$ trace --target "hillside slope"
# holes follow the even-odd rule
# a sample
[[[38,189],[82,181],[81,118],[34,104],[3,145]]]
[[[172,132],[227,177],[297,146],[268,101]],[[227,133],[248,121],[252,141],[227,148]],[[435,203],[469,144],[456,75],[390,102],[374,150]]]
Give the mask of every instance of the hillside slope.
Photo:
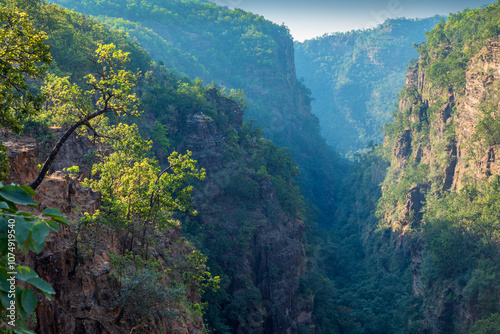
[[[99,136],[93,131],[82,131],[68,141],[38,190],[42,208],[55,207],[64,211],[73,222],[73,227],[51,237],[44,251],[38,256],[25,259],[57,292],[52,301],[43,300],[36,309],[38,331],[46,333],[60,333],[106,331],[113,333],[136,331],[156,333],[198,333],[207,328],[223,333],[236,332],[256,333],[293,332],[313,325],[308,295],[298,293],[299,280],[304,270],[304,245],[303,238],[305,205],[297,183],[299,171],[289,153],[262,137],[262,130],[243,121],[243,101],[240,96],[227,94],[214,86],[203,86],[202,81],[178,77],[162,65],[155,64],[142,48],[119,33],[85,16],[54,5],[42,4],[32,13],[35,27],[46,31],[54,60],[49,69],[51,75],[63,75],[79,85],[79,89],[88,89],[83,77],[96,69],[89,58],[101,42],[112,43],[130,55],[129,70],[142,72],[135,90],[143,114],[139,117],[114,115],[96,126],[98,132],[111,126],[111,131],[141,127],[141,133],[132,131],[115,140],[113,136]],[[109,174],[98,171],[128,144],[137,147],[145,160],[131,165],[151,164],[156,168],[168,166],[170,153],[191,150],[198,169],[206,169],[206,180],[181,182],[187,187],[194,186],[193,205],[199,214],[195,216],[166,210],[163,224],[152,229],[140,228],[134,220],[140,213],[130,214],[129,208],[145,199],[137,196],[125,206],[120,206],[123,179],[113,186],[101,188],[101,196],[80,185],[82,180],[93,187],[109,175],[113,178],[143,177],[139,169],[122,175],[120,167]],[[30,183],[37,173],[37,163],[43,162],[54,142],[68,126],[67,120],[57,119],[57,102],[51,94],[42,115],[35,115],[23,121],[25,139],[11,137],[12,181]],[[220,288],[216,293],[210,285],[215,277],[221,277]],[[126,196],[143,194],[140,188]],[[38,89],[44,82],[31,82]],[[155,156],[147,151],[150,144]],[[55,116],[47,113],[49,109],[55,111]],[[27,148],[21,145],[23,141],[29,142]],[[120,155],[130,159],[129,153]]]
[[[498,148],[499,142],[500,28],[498,20],[500,2],[482,9],[465,11],[440,22],[427,35],[427,40],[418,47],[420,57],[408,71],[393,122],[385,126],[385,143],[369,148],[369,153],[358,157],[343,187],[346,194],[336,212],[333,232],[322,238],[315,250],[318,272],[307,277],[307,286],[315,295],[314,314],[318,331],[332,333],[498,333],[500,296],[499,291],[500,219]]]
[[[312,104],[314,114],[320,118],[322,135],[332,147],[340,153],[351,157],[356,151],[364,149],[370,141],[381,142],[383,135],[379,128],[391,120],[391,112],[397,100],[400,88],[404,83],[406,67],[411,59],[418,56],[412,44],[422,42],[425,38],[424,33],[432,28],[439,21],[438,17],[416,20],[406,19],[391,19],[374,29],[329,35],[295,44],[297,74],[312,91],[312,96],[315,100]]]
[[[293,42],[287,27],[276,25],[260,16],[237,9],[232,10],[209,3],[194,1],[160,0],[134,1],[125,4],[118,0],[100,1],[87,0],[71,1],[61,0],[55,2],[86,14],[94,15],[98,19],[134,37],[156,60],[160,61],[177,73],[184,73],[192,79],[198,77],[204,81],[224,85],[228,89],[243,90],[248,108],[244,116],[246,120],[255,120],[257,126],[263,129],[265,137],[280,146],[289,148],[301,171],[301,184],[307,199],[321,210],[321,222],[326,224],[336,201],[336,188],[345,170],[345,164],[339,156],[328,147],[319,132],[319,121],[311,112],[309,90],[296,78]]]

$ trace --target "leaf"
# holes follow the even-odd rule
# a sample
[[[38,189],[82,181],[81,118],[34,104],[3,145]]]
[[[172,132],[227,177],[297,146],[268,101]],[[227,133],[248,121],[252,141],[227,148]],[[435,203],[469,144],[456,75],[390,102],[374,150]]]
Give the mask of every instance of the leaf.
[[[45,222],[52,230],[59,231],[60,227],[57,223],[57,222],[50,220],[46,220]]]
[[[40,243],[38,243],[31,237],[28,239],[29,243],[29,249],[36,253],[40,253],[43,250],[44,246],[44,242]]]
[[[36,193],[30,186],[26,185],[21,185],[19,186],[23,189],[29,194],[33,196],[37,195],[36,194]]]
[[[6,293],[9,292],[10,288],[10,284],[9,281],[6,280],[12,276],[7,273],[6,266],[4,268],[3,263],[1,268],[0,266],[0,291],[2,291]]]
[[[0,300],[1,306],[2,304],[4,308],[8,308],[10,305],[10,298],[8,297],[8,293],[3,291],[0,291]]]
[[[20,280],[25,281],[31,284],[35,287],[39,289],[50,301],[51,299],[51,295],[55,293],[52,287],[45,281],[41,279],[35,271],[28,267],[24,266],[19,266],[17,269],[17,273],[16,278]]]
[[[51,217],[54,216],[62,217],[63,216],[61,212],[58,209],[48,208],[42,212],[42,215],[51,216]]]
[[[27,314],[31,314],[35,309],[37,305],[37,300],[35,295],[31,289],[27,288],[23,291],[21,299],[22,303],[22,306]]]
[[[42,214],[43,215],[51,217],[54,221],[67,225],[69,225],[69,223],[65,217],[60,211],[56,209],[48,208],[49,209],[45,209]]]
[[[17,216],[32,217],[33,217],[35,216],[31,213],[24,211],[16,211],[15,214]]]
[[[21,299],[23,291],[20,287],[16,287],[16,296],[15,294],[16,302],[16,306],[19,306],[17,307],[16,308],[16,313],[20,315],[22,321],[27,315],[25,311],[21,306],[22,306],[22,302]]]
[[[51,300],[51,295],[55,294],[55,292],[51,286],[45,281],[38,277],[34,278],[32,278],[28,280],[28,282],[37,288],[50,300]]]
[[[50,232],[50,228],[46,223],[42,221],[37,221],[33,226],[32,233],[32,237],[34,241],[37,245],[43,244],[44,243],[46,238],[49,234]]]
[[[18,268],[17,266],[16,273],[17,271],[16,279],[24,281],[28,281],[29,279],[38,277],[38,275],[35,271],[28,267],[24,266],[19,266]]]
[[[18,186],[12,185],[8,185],[0,188],[0,197],[8,201],[18,204],[32,206],[37,207],[37,206],[32,197],[26,190]]]
[[[19,244],[23,244],[28,238],[33,228],[33,224],[37,221],[31,221],[27,220],[22,216],[18,216],[15,218],[16,222],[15,228],[16,234],[16,240],[17,240]]]
[[[12,329],[15,334],[34,334],[36,333],[30,330],[26,330],[22,328],[16,329],[14,328]]]

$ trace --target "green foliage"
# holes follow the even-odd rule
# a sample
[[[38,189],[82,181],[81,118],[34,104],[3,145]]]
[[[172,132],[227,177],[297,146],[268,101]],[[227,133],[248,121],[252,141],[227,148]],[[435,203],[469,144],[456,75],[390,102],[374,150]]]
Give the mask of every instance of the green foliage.
[[[89,74],[85,77],[86,83],[90,88],[84,92],[78,85],[70,83],[69,77],[60,78],[54,75],[48,75],[46,84],[42,89],[47,96],[47,109],[41,116],[49,119],[51,124],[66,125],[72,125],[85,119],[92,124],[96,124],[101,120],[99,116],[105,113],[112,112],[118,116],[123,115],[137,116],[139,112],[136,105],[137,101],[136,95],[132,91],[136,81],[136,75],[124,69],[125,65],[129,60],[129,54],[117,49],[114,44],[103,45],[99,44],[94,57],[90,60],[95,66],[95,74]]]
[[[215,292],[220,288],[220,277],[218,276],[212,277],[211,273],[208,270],[210,269],[206,267],[207,257],[197,250],[193,250],[188,257],[188,261],[189,265],[187,270],[184,271],[182,277],[185,284],[193,290],[203,294],[208,290]]]
[[[482,114],[475,129],[476,133],[475,134],[478,138],[483,139],[488,147],[494,146],[500,144],[500,120],[497,116],[497,108],[494,100],[488,99],[488,106],[484,105],[480,107]]]
[[[400,230],[403,218],[399,214],[412,187],[418,186],[427,183],[430,169],[429,164],[421,163],[416,163],[410,158],[403,170],[396,167],[389,167],[387,175],[382,185],[384,188],[383,194],[378,203],[377,208],[377,217],[381,218],[380,227],[390,227],[394,230]],[[419,213],[413,212],[413,216]],[[405,223],[411,223],[410,220]]]
[[[137,324],[158,315],[170,323],[174,321],[180,315],[177,310],[180,308],[180,304],[185,295],[185,291],[183,287],[175,284],[175,282],[168,283],[168,274],[162,271],[160,262],[155,260],[143,260],[138,256],[131,253],[126,253],[123,257],[112,253],[111,262],[113,269],[113,276],[117,279],[120,284],[120,290],[117,298],[115,302],[115,307],[120,307],[126,313],[131,316]]]
[[[471,261],[475,261],[479,257],[493,258],[498,254],[496,244],[500,239],[500,181],[497,176],[494,181],[465,186],[460,192],[448,194],[442,198],[434,200],[425,216],[427,221],[426,231],[428,231],[427,244],[431,252],[436,255],[434,264],[446,277],[456,272],[468,271],[471,266]]]
[[[189,158],[191,154],[189,151],[184,155],[174,152],[168,157],[169,167],[162,172],[156,159],[146,157],[150,154],[151,142],[143,140],[140,135],[136,123],[130,126],[121,123],[108,132],[104,142],[112,146],[114,152],[102,158],[102,162],[94,165],[92,169],[92,175],[98,174],[100,178],[86,180],[85,184],[102,193],[103,204],[114,214],[112,220],[126,226],[134,222],[152,219],[155,223],[164,226],[167,222],[161,220],[155,221],[156,211],[171,212],[175,210],[185,211],[191,208],[190,200],[193,186],[185,183],[192,178],[204,179],[205,171],[195,169],[195,161]],[[120,137],[123,140],[115,140]]]
[[[0,8],[0,38],[2,42],[0,46],[0,99],[2,103],[0,107],[0,125],[20,132],[22,119],[37,112],[43,101],[43,96],[39,94],[30,82],[42,77],[51,59],[48,46],[43,43],[47,38],[46,34],[37,30],[33,25],[26,13],[4,7]]]
[[[480,320],[475,323],[472,329],[471,334],[499,334],[500,332],[500,314],[498,313],[494,313],[496,314],[493,314],[489,317],[485,319]]]
[[[57,209],[45,209],[40,215],[18,210],[16,205],[26,205],[32,207],[37,207],[32,197],[36,193],[27,186],[10,185],[5,186],[0,183],[0,297],[1,302],[0,315],[1,320],[0,331],[8,333],[34,333],[27,330],[27,319],[34,311],[37,304],[37,299],[29,286],[36,287],[48,300],[55,293],[53,289],[46,281],[42,280],[34,270],[26,266],[20,266],[15,257],[21,254],[26,255],[29,250],[38,253],[42,251],[45,241],[51,230],[59,231],[59,224],[69,225],[66,219]]]
[[[152,138],[154,142],[158,143],[158,144],[164,152],[167,152],[170,146],[170,142],[168,139],[167,133],[166,126],[157,121],[156,121],[154,125],[154,128]]]
[[[0,147],[0,180],[4,180],[8,178],[8,173],[10,166],[6,147],[1,142]]]
[[[81,0],[77,1],[59,0],[59,4],[90,14],[137,39],[158,61],[181,75],[200,78],[204,81],[220,83],[230,91],[228,96],[237,100],[246,111],[244,117],[255,120],[267,136],[280,146],[290,147],[292,155],[303,171],[300,177],[300,182],[308,196],[326,213],[320,218],[326,223],[331,205],[334,201],[333,189],[343,170],[339,156],[329,149],[320,134],[318,120],[314,117],[308,117],[310,97],[305,86],[298,83],[289,70],[291,38],[288,28],[274,24],[260,16],[237,9],[231,10],[209,2],[160,0],[130,1],[126,4],[117,0],[98,1],[94,0]],[[142,100],[146,114],[154,114],[157,120],[166,126],[171,138],[171,145],[184,144],[183,129],[179,127],[189,115],[189,110],[197,110],[211,117],[219,126],[228,124],[226,119],[232,117],[232,113],[216,113],[208,107],[201,85],[170,77],[155,66],[148,80]],[[232,138],[242,144],[242,136]],[[245,91],[244,104],[242,91],[238,92],[239,88]]]
[[[485,44],[488,39],[495,37],[500,34],[500,22],[498,22],[498,15],[500,8],[500,4],[492,4],[485,8],[480,8],[473,10],[467,9],[462,12],[456,14],[450,15],[446,21],[442,20],[437,24],[435,28],[426,34],[427,38],[426,43],[418,45],[418,50],[422,58],[422,64],[430,80],[443,88],[447,88],[452,85],[455,91],[460,92],[465,86],[465,71],[470,60]]]
[[[227,192],[232,195],[248,201],[254,201],[258,199],[259,195],[259,188],[257,182],[241,174],[241,170],[231,176],[230,180],[226,187]]]
[[[357,156],[357,161],[351,168],[350,173],[339,191],[344,195],[335,214],[335,221],[330,230],[324,229],[309,231],[306,236],[310,247],[308,251],[308,273],[301,284],[301,289],[314,295],[314,309],[316,330],[322,333],[401,333],[401,331],[412,333],[418,332],[421,316],[422,299],[412,295],[412,280],[408,261],[405,254],[410,246],[394,247],[396,240],[389,229],[379,230],[375,210],[381,194],[380,183],[385,176],[388,163],[384,159],[383,147],[379,145],[367,149],[368,153]]]

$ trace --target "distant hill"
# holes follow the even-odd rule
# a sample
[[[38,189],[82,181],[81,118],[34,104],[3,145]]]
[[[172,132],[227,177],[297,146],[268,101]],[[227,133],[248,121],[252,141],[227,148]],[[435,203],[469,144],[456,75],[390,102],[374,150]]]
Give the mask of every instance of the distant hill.
[[[412,44],[425,41],[425,32],[433,28],[440,18],[436,16],[428,19],[391,19],[374,29],[332,34],[295,44],[295,54],[298,78],[303,77],[305,85],[311,89],[314,100],[312,104],[313,112],[320,120],[322,135],[332,147],[344,155],[351,156],[357,151],[365,148],[370,141],[381,142],[382,138],[381,126],[391,120],[391,114],[398,97],[398,93],[405,82],[406,68],[411,58],[415,58],[418,54]]]

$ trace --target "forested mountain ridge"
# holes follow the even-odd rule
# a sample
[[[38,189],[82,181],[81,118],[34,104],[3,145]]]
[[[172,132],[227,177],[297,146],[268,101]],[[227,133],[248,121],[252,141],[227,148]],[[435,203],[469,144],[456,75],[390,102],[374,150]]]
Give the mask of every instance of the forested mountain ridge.
[[[69,8],[92,15],[97,19],[127,33],[135,39],[158,60],[177,73],[185,73],[191,78],[200,78],[207,83],[223,84],[228,89],[243,90],[248,108],[244,116],[247,121],[253,119],[264,132],[264,136],[280,146],[289,148],[301,171],[301,185],[308,200],[320,209],[321,222],[326,224],[335,204],[336,188],[345,170],[343,161],[325,142],[319,132],[319,120],[311,113],[310,100],[310,91],[296,78],[293,42],[288,29],[266,20],[261,16],[237,9],[233,10],[210,3],[194,1],[163,0],[133,1],[125,3],[117,0],[101,1],[88,0],[70,1],[61,0],[56,2]],[[314,156],[308,153],[314,151]]]
[[[421,305],[407,323],[408,331],[420,333],[498,333],[500,296],[498,283],[500,272],[498,266],[500,247],[498,163],[497,157],[500,68],[499,21],[500,2],[484,8],[464,11],[439,22],[427,35],[427,40],[417,48],[421,57],[409,71],[393,123],[385,126],[386,135],[383,148],[377,150],[390,164],[382,186],[376,212],[379,231],[367,245],[392,258],[379,268],[394,273],[406,272],[415,305]],[[379,245],[384,239],[386,246]]]
[[[431,30],[440,18],[436,17],[424,19],[389,19],[378,27],[371,29],[332,34],[301,42],[295,42],[297,76],[303,78],[306,86],[311,89],[313,99],[313,113],[320,118],[322,135],[335,150],[350,157],[357,151],[364,149],[370,141],[377,143],[382,141],[381,127],[391,120],[391,111],[398,98],[398,92],[403,85],[407,67],[411,59],[418,55],[413,45],[425,41],[425,31]]]
[[[31,183],[58,138],[76,123],[83,124],[65,142],[39,187],[36,199],[41,207],[59,208],[74,224],[56,235],[50,234],[45,248],[27,256],[23,263],[37,268],[41,277],[54,287],[55,297],[50,301],[43,299],[36,309],[37,317],[22,325],[46,333],[105,331],[116,333],[133,331],[171,333],[201,332],[204,328],[223,333],[243,331],[249,333],[295,331],[312,325],[310,296],[297,290],[304,267],[303,231],[305,227],[305,205],[296,179],[300,171],[287,151],[262,138],[262,130],[242,120],[244,101],[236,92],[228,94],[215,86],[204,86],[201,81],[178,77],[162,65],[155,64],[144,50],[125,36],[83,15],[36,1],[26,8],[24,2],[6,1],[1,10],[26,19],[27,24],[44,31],[53,56],[45,80],[30,81],[31,90],[44,93],[44,108],[35,108],[30,116],[21,120],[22,140],[6,131],[4,141],[11,159],[10,181]],[[98,114],[100,108],[116,107],[111,114]],[[96,115],[82,123],[78,117]],[[27,311],[33,306],[31,298],[26,304]],[[206,314],[207,328],[203,323],[201,315]],[[180,226],[191,241],[184,239]],[[112,100],[99,99],[100,93]],[[24,163],[28,172],[22,172]]]
[[[393,114],[393,122],[384,126],[385,134],[384,144],[369,147],[368,154],[357,156],[355,163],[341,190],[345,195],[337,207],[333,222],[333,232],[316,246],[316,272],[306,277],[306,286],[315,296],[314,314],[317,331],[330,333],[499,333],[499,247],[500,243],[498,167],[499,53],[500,26],[498,20],[500,6],[498,2],[485,8],[464,11],[439,22],[426,36],[426,41],[418,46],[419,58],[408,71],[405,86],[401,93],[397,109]]]

